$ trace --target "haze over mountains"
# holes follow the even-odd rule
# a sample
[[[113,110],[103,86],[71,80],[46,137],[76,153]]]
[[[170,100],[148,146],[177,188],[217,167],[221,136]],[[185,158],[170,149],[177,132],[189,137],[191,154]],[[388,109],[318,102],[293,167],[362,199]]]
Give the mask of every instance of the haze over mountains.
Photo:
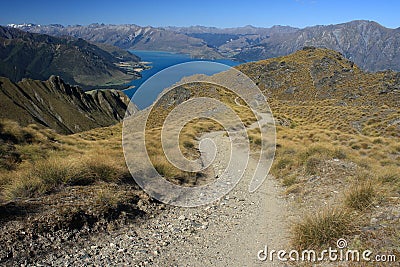
[[[71,26],[65,27],[59,24],[47,25],[36,25],[32,24],[18,25],[11,25],[25,31],[46,34],[54,36],[72,36],[78,38],[82,38],[88,41],[96,43],[104,43],[116,46],[125,49],[150,50],[168,51],[185,53],[189,53],[197,57],[203,57],[207,54],[207,58],[221,58],[222,56],[217,52],[215,48],[209,47],[206,42],[200,39],[176,32],[166,30],[149,26],[145,27],[134,25],[106,25],[97,23],[86,26]]]
[[[400,71],[400,28],[394,29],[386,28],[375,22],[360,20],[334,25],[308,27],[303,29],[294,28],[286,26],[276,26],[269,28],[259,28],[251,26],[221,29],[212,27],[193,26],[189,27],[171,27],[157,28],[148,26],[144,27],[133,25],[115,25],[93,24],[87,26],[37,25],[30,24],[18,25],[11,25],[26,31],[59,36],[65,35],[82,38],[89,41],[114,45],[126,49],[156,50],[189,53],[194,57],[205,58],[214,58],[227,57],[247,61],[258,60],[291,54],[305,46],[325,47],[340,52],[347,58],[353,61],[363,69],[369,71],[376,71],[388,69]]]

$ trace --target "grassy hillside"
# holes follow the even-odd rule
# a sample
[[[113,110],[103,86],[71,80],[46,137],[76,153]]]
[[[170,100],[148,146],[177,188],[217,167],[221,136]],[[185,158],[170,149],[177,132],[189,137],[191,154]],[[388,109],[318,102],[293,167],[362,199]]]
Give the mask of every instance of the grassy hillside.
[[[42,81],[25,79],[17,83],[12,82],[6,78],[0,77],[0,103],[1,118],[7,118],[19,122],[21,125],[26,126],[33,123],[53,129],[60,133],[74,133],[99,127],[112,125],[122,120],[129,102],[129,98],[123,93],[117,90],[96,90],[84,92],[79,87],[71,86],[63,81],[60,77],[52,76],[46,81]]]
[[[400,82],[400,74],[395,72],[389,71],[373,73],[364,72],[356,65],[347,59],[341,54],[335,51],[326,49],[310,47],[307,47],[290,55],[241,65],[237,67],[254,81],[266,95],[275,99],[293,101],[300,101],[333,99],[337,101],[336,104],[341,106],[352,105],[358,105],[381,106],[385,105],[394,106],[400,106],[399,96]]]
[[[299,218],[292,222],[292,238],[293,246],[299,248],[320,248],[329,245],[335,246],[336,239],[345,237],[353,249],[371,249],[378,253],[392,253],[399,257],[400,209],[400,110],[399,73],[390,72],[366,73],[362,71],[354,64],[335,51],[324,49],[307,48],[287,56],[241,65],[237,67],[252,78],[269,98],[269,103],[277,124],[277,150],[272,172],[286,188],[287,197],[292,200],[292,208]]]
[[[143,217],[157,214],[155,203],[136,186],[125,165],[121,145],[121,125],[98,129],[75,135],[60,135],[51,130],[37,128],[34,124],[23,128],[13,121],[0,120],[0,229],[1,235],[0,260],[2,264],[28,260],[49,252],[55,242],[49,243],[48,238],[56,239],[63,244],[76,242],[95,232],[100,232],[117,228],[119,224],[132,223]]]

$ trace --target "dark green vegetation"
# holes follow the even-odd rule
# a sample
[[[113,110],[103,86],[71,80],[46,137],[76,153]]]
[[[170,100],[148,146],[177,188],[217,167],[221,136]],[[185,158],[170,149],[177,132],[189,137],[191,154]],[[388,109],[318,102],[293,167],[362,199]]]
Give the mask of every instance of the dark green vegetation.
[[[53,129],[60,133],[70,134],[99,127],[112,125],[123,119],[129,100],[125,94],[117,90],[95,90],[84,92],[78,87],[68,85],[60,78],[56,76],[51,76],[49,80],[43,81],[24,79],[16,84],[6,78],[0,77],[0,110],[1,118],[6,118],[19,122],[21,125],[26,126],[33,123]]]
[[[250,26],[222,29],[211,27],[194,26],[190,27],[168,27],[164,28],[142,27],[135,25],[114,25],[94,24],[86,26],[72,26],[64,27],[60,25],[34,26],[27,26],[22,29],[26,30],[58,36],[66,35],[77,36],[93,42],[110,44],[126,49],[151,50],[157,50],[189,53],[196,57],[214,58],[223,57],[230,57],[242,60],[258,60],[287,55],[305,46],[326,47],[340,52],[347,58],[351,59],[364,70],[375,71],[389,69],[400,71],[400,48],[398,44],[400,39],[400,30],[386,28],[373,21],[352,21],[346,23],[334,25],[308,27],[303,29],[294,28],[286,26],[276,26],[269,28],[259,28]]]
[[[56,75],[60,76],[67,82],[71,84],[77,84],[86,89],[94,88],[113,87],[126,83],[141,76],[136,72],[131,68],[121,67],[121,63],[133,66],[138,64],[139,59],[135,56],[126,51],[115,47],[103,45],[101,48],[82,39],[78,39],[71,37],[54,37],[42,34],[29,33],[21,31],[17,29],[0,27],[0,76],[6,77],[15,82],[19,81],[23,78],[29,78],[41,80],[46,80],[52,75]]]

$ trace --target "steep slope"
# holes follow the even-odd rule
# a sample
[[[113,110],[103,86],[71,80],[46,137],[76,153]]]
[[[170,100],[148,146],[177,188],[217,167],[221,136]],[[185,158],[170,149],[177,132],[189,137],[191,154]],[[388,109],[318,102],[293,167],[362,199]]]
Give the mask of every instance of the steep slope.
[[[122,61],[137,64],[139,58],[117,48],[106,48],[111,52],[108,52],[82,39],[76,39],[71,37],[63,38],[52,37],[47,35],[29,33],[16,29],[0,27],[0,76],[4,76],[9,78],[15,82],[25,78],[30,78],[43,80],[47,79],[52,75],[59,75],[68,83],[80,85],[85,88],[97,87],[125,83],[140,76],[139,73],[118,67],[117,64]]]
[[[338,105],[385,105],[400,107],[400,101],[399,92],[400,86],[400,73],[389,71],[373,73],[367,73],[363,71],[351,61],[345,58],[342,54],[332,50],[312,47],[307,47],[290,55],[241,65],[236,67],[250,77],[266,94],[280,100],[293,100],[300,101],[334,99],[337,100]]]
[[[130,99],[123,93],[117,90],[95,90],[87,92],[83,92],[79,87],[67,85],[63,80],[56,76],[52,76],[46,81],[42,81],[27,79],[15,83],[4,77],[0,77],[0,103],[1,117],[16,121],[23,125],[34,123],[49,127],[61,133],[74,133],[99,127],[112,125],[123,119],[127,107]]]
[[[23,30],[27,30],[31,32],[43,33],[55,36],[68,36],[79,37],[91,42],[98,43],[103,43],[113,45],[125,49],[150,50],[168,51],[186,53],[190,54],[194,57],[221,58],[222,56],[214,49],[208,46],[206,42],[197,38],[187,36],[187,35],[149,26],[145,27],[141,27],[136,25],[114,25],[92,24],[87,26],[81,26],[81,25],[65,27],[61,25],[56,25],[40,26],[34,25],[22,27]]]

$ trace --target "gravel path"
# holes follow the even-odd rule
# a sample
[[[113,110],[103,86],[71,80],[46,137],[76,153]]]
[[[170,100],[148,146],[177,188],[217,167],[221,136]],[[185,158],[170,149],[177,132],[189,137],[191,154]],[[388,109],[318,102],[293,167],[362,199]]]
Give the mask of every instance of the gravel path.
[[[254,193],[248,193],[248,184],[243,179],[235,189],[218,202],[205,207],[185,209],[181,209],[179,218],[184,218],[191,221],[193,217],[206,218],[207,224],[207,230],[202,229],[194,233],[193,237],[177,240],[170,245],[156,261],[156,266],[256,266],[261,265],[265,266],[265,262],[257,261],[257,252],[266,245],[272,248],[279,249],[286,248],[287,238],[286,216],[285,212],[286,206],[285,201],[279,196],[280,190],[273,178],[269,177],[267,181]]]
[[[282,264],[257,260],[257,253],[267,245],[269,249],[288,249],[288,206],[285,199],[282,195],[281,188],[273,177],[269,176],[263,184],[253,193],[249,193],[249,184],[258,161],[250,156],[244,175],[235,188],[222,198],[210,204],[193,208],[183,208],[161,204],[153,205],[147,214],[152,214],[137,222],[123,226],[117,230],[112,230],[91,236],[86,240],[82,240],[72,246],[64,248],[43,258],[36,264],[47,266],[195,266],[282,266]],[[219,175],[229,156],[230,150],[220,149],[212,166],[215,177]],[[229,144],[229,138],[225,136],[222,131],[204,134],[203,138],[209,138],[219,147]],[[247,160],[248,156],[244,148],[234,155],[235,160]],[[210,147],[201,146],[203,156],[213,155]]]
[[[250,158],[243,178],[233,190],[219,201],[205,207],[179,209],[180,219],[184,218],[189,221],[193,218],[207,218],[206,227],[194,232],[193,236],[183,239],[178,239],[169,246],[155,261],[155,266],[270,266],[274,264],[257,260],[257,253],[267,245],[271,249],[287,249],[288,233],[286,221],[288,217],[286,200],[281,196],[281,189],[274,178],[269,176],[257,191],[250,193],[248,187],[257,164],[255,158]],[[229,158],[229,151],[219,150],[213,166],[216,174],[223,172],[220,166],[224,166],[223,161]],[[203,138],[213,139],[217,147],[222,147],[230,140],[220,132],[205,134]],[[244,150],[234,155],[236,159],[247,160],[247,155]],[[214,154],[205,147],[202,155]]]

